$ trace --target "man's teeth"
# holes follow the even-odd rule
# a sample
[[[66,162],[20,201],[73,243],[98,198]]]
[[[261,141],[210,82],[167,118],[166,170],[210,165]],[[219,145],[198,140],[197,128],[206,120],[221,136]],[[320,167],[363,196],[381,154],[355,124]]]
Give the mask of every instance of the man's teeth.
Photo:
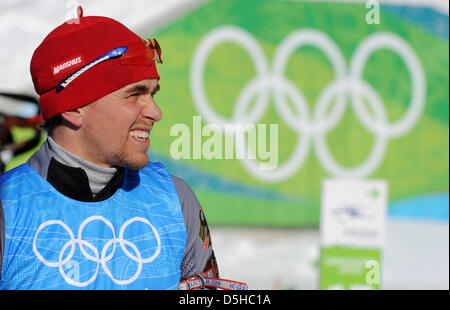
[[[135,131],[131,131],[130,134],[133,137],[141,139],[147,139],[149,136],[149,132],[144,131],[140,131],[134,130]]]

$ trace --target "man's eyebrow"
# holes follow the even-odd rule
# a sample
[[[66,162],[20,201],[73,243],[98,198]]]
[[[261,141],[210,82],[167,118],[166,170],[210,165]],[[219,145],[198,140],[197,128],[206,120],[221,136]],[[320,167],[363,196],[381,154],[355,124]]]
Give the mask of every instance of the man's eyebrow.
[[[127,90],[126,89],[126,94],[139,93],[146,93],[151,92],[149,87],[145,85],[136,85],[136,86],[131,88]],[[160,90],[160,86],[159,83],[158,83],[155,88],[152,92],[153,93],[155,93],[159,91]]]

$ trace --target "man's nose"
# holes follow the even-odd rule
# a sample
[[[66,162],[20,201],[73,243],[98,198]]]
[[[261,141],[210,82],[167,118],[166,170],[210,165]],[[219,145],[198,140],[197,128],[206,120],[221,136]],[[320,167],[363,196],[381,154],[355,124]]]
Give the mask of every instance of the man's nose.
[[[154,122],[158,122],[162,117],[162,112],[161,110],[154,99],[150,94],[149,96],[145,96],[142,101],[143,106],[142,111],[142,113],[143,117],[151,120]]]

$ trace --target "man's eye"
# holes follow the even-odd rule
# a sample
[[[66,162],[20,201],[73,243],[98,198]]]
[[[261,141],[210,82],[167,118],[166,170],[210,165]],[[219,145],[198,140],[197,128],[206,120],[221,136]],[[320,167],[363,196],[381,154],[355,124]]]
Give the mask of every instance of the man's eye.
[[[129,94],[127,97],[127,98],[132,99],[136,99],[140,97],[140,96],[144,94],[141,93],[131,93],[133,94]]]

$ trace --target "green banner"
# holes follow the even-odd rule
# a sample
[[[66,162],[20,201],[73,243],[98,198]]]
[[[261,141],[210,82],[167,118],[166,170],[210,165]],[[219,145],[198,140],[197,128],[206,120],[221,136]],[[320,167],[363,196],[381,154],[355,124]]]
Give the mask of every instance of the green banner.
[[[380,7],[379,24],[368,24],[366,18],[370,10],[362,3],[333,3],[281,1],[212,1],[154,34],[160,40],[164,50],[165,62],[160,68],[162,90],[157,99],[165,115],[154,132],[151,151],[154,159],[163,161],[176,174],[187,179],[199,197],[210,222],[217,224],[272,225],[281,226],[316,226],[319,218],[320,184],[325,177],[350,176],[387,180],[389,184],[391,209],[397,211],[395,203],[408,199],[413,201],[404,208],[408,208],[425,197],[438,197],[441,208],[448,199],[449,169],[448,84],[449,45],[448,38],[408,16],[427,18],[428,9],[417,9],[409,15],[406,6],[400,15],[393,7]],[[193,116],[201,116],[202,125],[238,122],[238,118],[265,125],[269,141],[269,124],[278,124],[278,169],[266,171],[248,168],[242,159],[194,159],[193,148],[194,123]],[[171,146],[178,137],[169,135],[172,127],[181,123],[191,128],[191,158],[175,160],[170,155]],[[425,210],[428,204],[424,202],[417,209]]]

